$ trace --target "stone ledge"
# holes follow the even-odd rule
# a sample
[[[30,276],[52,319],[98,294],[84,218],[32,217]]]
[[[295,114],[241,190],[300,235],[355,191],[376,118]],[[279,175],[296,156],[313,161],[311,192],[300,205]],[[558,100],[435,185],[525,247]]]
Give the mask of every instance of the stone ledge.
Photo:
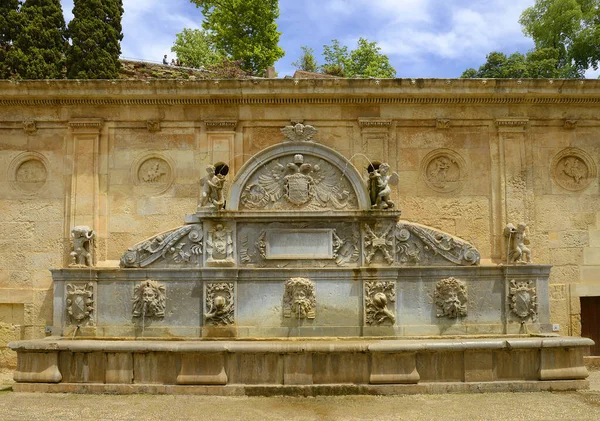
[[[246,385],[204,386],[133,384],[101,384],[61,383],[57,384],[39,383],[15,383],[12,387],[14,392],[23,393],[68,393],[91,394],[159,394],[192,395],[241,396],[295,396],[299,397],[322,396],[351,395],[388,395],[421,394],[472,393],[563,391],[572,391],[589,389],[589,382],[585,380],[561,380],[559,381],[512,381],[490,382],[452,383],[445,382],[402,385],[362,385],[350,384],[328,385]]]

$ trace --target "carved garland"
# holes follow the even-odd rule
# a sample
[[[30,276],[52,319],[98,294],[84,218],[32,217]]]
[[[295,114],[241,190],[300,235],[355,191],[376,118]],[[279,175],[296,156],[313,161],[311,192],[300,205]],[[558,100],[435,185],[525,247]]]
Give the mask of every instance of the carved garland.
[[[367,325],[395,324],[396,319],[394,312],[388,308],[388,305],[392,307],[396,300],[396,289],[395,282],[391,281],[367,281],[365,284],[365,298],[366,320]]]
[[[209,283],[206,287],[206,298],[205,302],[206,306],[206,311],[204,314],[207,324],[211,324],[217,326],[226,326],[234,323],[234,283],[221,282],[219,283]]]

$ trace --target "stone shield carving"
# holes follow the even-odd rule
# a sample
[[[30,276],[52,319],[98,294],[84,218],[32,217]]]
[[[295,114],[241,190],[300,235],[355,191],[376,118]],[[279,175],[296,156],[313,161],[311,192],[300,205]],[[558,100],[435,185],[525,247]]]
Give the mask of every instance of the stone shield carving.
[[[166,299],[166,287],[153,280],[145,280],[134,288],[133,309],[133,318],[156,319],[161,319],[165,317]]]
[[[577,148],[567,148],[557,154],[554,158],[552,164],[552,175],[555,182],[561,187],[570,191],[579,191],[584,189],[589,186],[592,181],[597,177],[597,168],[595,163],[591,156],[586,152]]]
[[[256,172],[245,185],[241,192],[240,203],[242,209],[286,210],[313,210],[332,209],[339,210],[356,209],[358,205],[356,196],[352,187],[341,171],[326,161],[308,155],[297,154],[273,160]]]
[[[94,300],[94,288],[92,283],[88,283],[84,284],[66,284],[66,308],[68,317],[71,324],[80,326],[93,324]]]
[[[230,266],[235,265],[233,243],[233,236],[232,231],[221,224],[217,224],[214,229],[208,232],[208,237],[206,241],[207,258],[206,262],[208,266]]]
[[[430,189],[440,192],[451,192],[460,189],[467,177],[467,165],[463,158],[457,153],[449,149],[439,149],[431,152],[424,158],[421,168],[421,177]]]
[[[206,311],[204,314],[206,323],[217,326],[226,326],[234,323],[234,283],[221,282],[217,283],[209,283],[206,287],[206,300],[205,298]]]
[[[447,278],[437,282],[434,294],[435,303],[437,307],[437,317],[459,318],[467,316],[467,288],[464,282],[453,277]]]
[[[510,281],[509,294],[509,300],[511,311],[517,318],[524,321],[529,319],[533,320],[537,320],[537,302],[536,289],[533,281],[518,281],[514,279]]]
[[[203,238],[202,225],[198,224],[192,224],[159,234],[132,247],[121,258],[120,263],[121,267],[128,268],[141,268],[151,266],[168,266],[172,265],[185,266],[191,265],[200,266],[201,262],[200,256],[203,252]]]
[[[394,281],[367,281],[365,284],[365,303],[366,321],[367,325],[373,325],[394,324],[396,319],[395,315],[389,307],[393,308],[396,298],[396,287]]]
[[[310,279],[304,278],[292,278],[285,282],[285,288],[283,302],[283,314],[284,318],[291,318],[292,316],[298,319],[315,319],[316,315],[316,306],[315,285]]]

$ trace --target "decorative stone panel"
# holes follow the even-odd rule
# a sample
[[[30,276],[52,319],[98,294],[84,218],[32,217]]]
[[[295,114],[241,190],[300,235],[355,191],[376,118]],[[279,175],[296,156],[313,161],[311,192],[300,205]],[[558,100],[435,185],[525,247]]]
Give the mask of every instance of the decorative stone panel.
[[[558,153],[553,159],[552,164],[552,177],[556,184],[565,189],[571,191],[579,191],[584,189],[589,186],[592,181],[597,177],[597,167],[592,157],[586,151],[576,148],[567,148]]]
[[[438,192],[446,193],[455,191],[461,188],[467,180],[468,174],[466,162],[457,152],[449,149],[437,149],[426,155],[422,162],[421,169],[421,177],[429,188]]]
[[[132,164],[131,171],[132,180],[134,185],[141,187],[140,192],[146,194],[150,193],[155,194],[164,193],[172,184],[174,180],[174,167],[169,158],[162,154],[152,153],[140,157]]]

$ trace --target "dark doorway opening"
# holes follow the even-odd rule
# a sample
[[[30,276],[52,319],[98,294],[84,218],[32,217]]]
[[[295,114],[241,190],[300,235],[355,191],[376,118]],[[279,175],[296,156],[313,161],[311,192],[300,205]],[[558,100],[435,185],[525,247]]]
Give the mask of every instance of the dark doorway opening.
[[[600,297],[580,297],[581,307],[581,321],[582,329],[581,336],[594,340],[595,344],[594,346],[590,347],[590,355],[595,356],[600,356]]]

